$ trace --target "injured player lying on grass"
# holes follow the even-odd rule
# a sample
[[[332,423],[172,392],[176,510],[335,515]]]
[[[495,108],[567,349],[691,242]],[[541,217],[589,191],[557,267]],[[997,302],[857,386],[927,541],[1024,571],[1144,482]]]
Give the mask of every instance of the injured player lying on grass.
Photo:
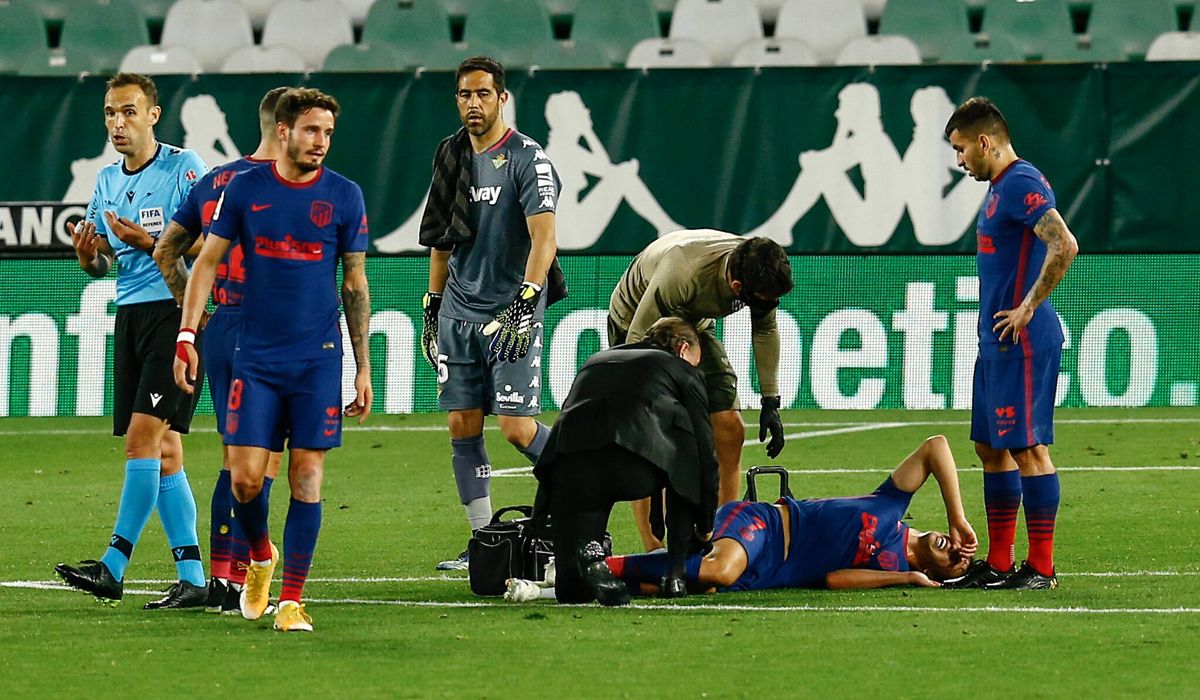
[[[685,582],[689,591],[732,591],[780,588],[874,588],[897,585],[934,587],[965,572],[977,547],[977,538],[963,511],[954,459],[944,436],[934,436],[922,442],[873,493],[858,497],[797,500],[785,497],[774,503],[743,501],[726,504],[717,513],[709,551],[688,557]],[[628,602],[630,594],[652,594],[663,586],[668,567],[665,551],[603,558],[581,556],[582,574],[603,604],[616,605]],[[946,510],[948,533],[916,531],[902,522],[913,494],[924,485],[931,474],[938,484]],[[553,597],[552,583],[510,579],[505,599],[516,602]]]

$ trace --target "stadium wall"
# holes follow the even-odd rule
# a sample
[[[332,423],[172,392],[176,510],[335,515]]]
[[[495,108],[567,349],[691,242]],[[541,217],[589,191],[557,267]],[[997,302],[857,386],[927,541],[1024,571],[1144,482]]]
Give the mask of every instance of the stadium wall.
[[[784,407],[836,409],[907,408],[967,408],[970,401],[972,364],[975,356],[978,286],[972,256],[829,256],[793,256],[796,290],[782,301],[779,318],[782,347],[780,382]],[[1067,339],[1057,401],[1064,406],[1196,406],[1200,364],[1195,336],[1196,278],[1200,273],[1200,258],[1189,255],[1081,255],[1051,299],[1063,318]],[[0,416],[73,416],[106,414],[111,404],[111,364],[115,277],[94,281],[79,270],[74,260],[0,260]],[[436,410],[436,377],[419,355],[420,302],[427,280],[427,259],[374,257],[367,261],[373,307],[371,326],[376,411],[395,413]],[[580,363],[603,346],[607,299],[629,256],[573,256],[562,259],[572,296],[550,309],[546,318],[542,387],[515,387],[548,409],[558,408]],[[718,326],[739,378],[743,406],[757,407],[757,378],[751,364],[748,312],[739,312]],[[200,412],[212,411],[206,391]],[[353,387],[348,360],[345,386]]]

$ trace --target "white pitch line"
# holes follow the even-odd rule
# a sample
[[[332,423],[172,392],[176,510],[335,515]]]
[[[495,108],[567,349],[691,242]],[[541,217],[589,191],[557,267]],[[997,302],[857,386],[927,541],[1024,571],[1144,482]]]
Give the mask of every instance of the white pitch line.
[[[845,427],[786,434],[784,439],[801,439],[875,430],[908,426],[908,423],[890,422],[888,423],[868,423],[860,425],[852,425]],[[759,444],[757,440],[751,438],[744,441],[743,447]]]
[[[1081,472],[1112,473],[1131,472],[1200,472],[1200,465],[1155,465],[1133,466],[1095,465],[1093,466],[1058,466],[1057,471],[1070,473]],[[865,467],[802,468],[786,470],[791,475],[827,475],[852,474],[889,473],[896,468],[892,466]],[[500,478],[520,478],[533,477],[531,466],[493,469],[490,476]],[[978,470],[960,466],[958,472],[967,473]]]

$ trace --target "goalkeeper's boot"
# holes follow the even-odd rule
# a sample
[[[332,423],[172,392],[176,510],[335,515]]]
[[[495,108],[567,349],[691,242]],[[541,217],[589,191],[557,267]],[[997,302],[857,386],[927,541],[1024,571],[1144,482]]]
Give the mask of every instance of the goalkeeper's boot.
[[[274,571],[279,560],[279,553],[275,545],[271,544],[270,548],[272,557],[269,563],[261,565],[251,562],[246,572],[246,579],[240,595],[240,608],[243,618],[250,620],[257,620],[265,613],[269,605],[269,590]]]
[[[147,610],[166,609],[179,609],[201,607],[206,606],[209,596],[208,588],[204,586],[197,586],[186,581],[181,580],[172,585],[167,591],[165,596],[157,600],[146,603],[143,608]]]
[[[598,542],[592,541],[580,546],[577,557],[580,575],[589,586],[596,598],[602,605],[609,606],[627,605],[630,601],[630,594],[627,586],[613,575],[607,564],[604,550]]]
[[[313,632],[312,619],[306,612],[303,604],[288,600],[280,603],[274,618],[274,630],[289,632]]]
[[[984,559],[973,561],[964,576],[944,581],[943,588],[951,589],[988,588],[1005,581],[1009,576],[1013,574],[1013,570],[1003,571],[994,568]]]
[[[229,587],[227,582],[214,576],[210,580],[208,587],[208,596],[205,605],[205,612],[216,614],[222,612],[222,606],[226,596]]]
[[[503,595],[503,599],[508,602],[515,603],[520,603],[538,600],[541,596],[541,587],[534,582],[529,580],[517,578],[509,578],[506,582],[506,590]]]
[[[469,557],[466,549],[456,558],[439,562],[435,568],[440,571],[467,571],[469,567]]]
[[[123,582],[117,581],[108,568],[103,562],[92,560],[83,560],[77,567],[62,563],[55,567],[55,572],[62,578],[64,582],[76,589],[92,594],[99,601],[106,604],[115,604],[121,600],[123,595]]]
[[[988,590],[1033,590],[1054,589],[1058,588],[1057,578],[1053,573],[1047,576],[1037,571],[1029,562],[1025,561],[1019,569],[1000,583],[987,586]]]

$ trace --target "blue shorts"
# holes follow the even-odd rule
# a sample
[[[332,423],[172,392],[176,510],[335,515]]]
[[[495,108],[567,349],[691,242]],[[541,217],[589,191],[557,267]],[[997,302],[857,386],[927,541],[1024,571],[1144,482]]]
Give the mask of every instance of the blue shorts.
[[[1057,349],[1048,349],[1029,356],[1003,360],[978,358],[975,363],[972,408],[971,440],[998,449],[1020,449],[1040,444],[1049,445],[1053,443],[1053,416],[1062,352]]]
[[[534,319],[530,348],[526,356],[514,364],[496,359],[489,350],[492,337],[482,334],[483,324],[439,317],[438,350],[438,399],[440,409],[449,411],[482,408],[488,414],[511,416],[535,416],[540,414],[543,319],[539,316]]]
[[[205,342],[203,346],[203,359],[216,420],[218,434],[225,435],[225,408],[227,401],[238,337],[241,325],[241,307],[220,305],[209,319],[205,327]]]
[[[282,451],[286,437],[289,448],[324,450],[340,446],[342,423],[341,390],[342,359],[339,355],[283,362],[258,363],[235,358],[228,395],[224,439],[226,445],[262,447],[274,451]]]
[[[747,567],[734,584],[721,591],[759,590],[780,587],[777,583],[785,560],[782,517],[778,509],[769,503],[749,501],[729,502],[717,510],[715,520],[716,526],[711,538],[715,542],[720,539],[732,539],[741,544],[747,555]]]

